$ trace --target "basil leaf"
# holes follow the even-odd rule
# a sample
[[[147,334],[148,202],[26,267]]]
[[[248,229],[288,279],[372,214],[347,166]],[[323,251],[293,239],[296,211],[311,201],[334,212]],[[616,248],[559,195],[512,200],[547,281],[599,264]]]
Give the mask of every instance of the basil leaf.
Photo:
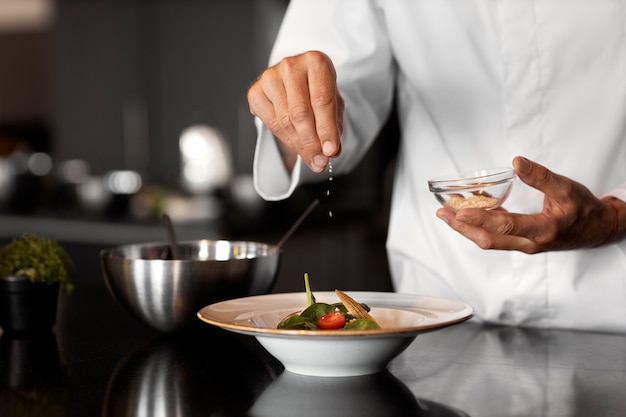
[[[305,309],[300,315],[307,320],[311,320],[317,322],[318,318],[330,312],[335,311],[335,307],[332,305],[324,303],[314,303]]]
[[[306,321],[301,315],[297,314],[293,314],[288,317],[279,323],[277,327],[279,329],[307,329]]]
[[[344,329],[351,330],[365,330],[380,329],[380,327],[377,323],[373,321],[368,319],[364,319],[360,318],[361,319],[356,319],[351,321],[345,325]]]

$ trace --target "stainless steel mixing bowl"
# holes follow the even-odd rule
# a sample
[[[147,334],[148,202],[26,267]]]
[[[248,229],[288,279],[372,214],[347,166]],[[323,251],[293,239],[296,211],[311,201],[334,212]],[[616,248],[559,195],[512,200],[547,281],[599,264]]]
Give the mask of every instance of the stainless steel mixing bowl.
[[[257,242],[217,240],[179,241],[180,259],[172,261],[168,243],[161,242],[125,245],[101,250],[100,255],[104,278],[109,291],[116,301],[139,320],[163,332],[178,331],[198,321],[197,312],[203,307],[214,302],[251,295],[268,293],[274,284],[279,268],[281,252],[275,250],[275,246]]]

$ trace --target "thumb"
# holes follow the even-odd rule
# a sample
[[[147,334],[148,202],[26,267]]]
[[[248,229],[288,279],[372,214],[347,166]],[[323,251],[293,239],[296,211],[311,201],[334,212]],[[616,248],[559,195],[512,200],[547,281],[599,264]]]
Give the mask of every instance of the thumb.
[[[516,174],[524,183],[546,194],[554,194],[560,186],[561,180],[560,182],[561,176],[552,172],[545,167],[526,158],[518,156],[513,159],[513,166]]]

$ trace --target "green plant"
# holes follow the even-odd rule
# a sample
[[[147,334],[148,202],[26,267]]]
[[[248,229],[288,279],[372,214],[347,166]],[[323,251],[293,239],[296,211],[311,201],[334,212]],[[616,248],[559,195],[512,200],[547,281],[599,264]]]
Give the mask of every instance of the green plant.
[[[67,293],[73,292],[74,286],[75,267],[73,261],[63,247],[54,240],[29,234],[25,234],[19,238],[15,238],[8,244],[0,249],[0,275],[10,275],[27,276],[33,282],[52,284],[58,283],[61,289]]]

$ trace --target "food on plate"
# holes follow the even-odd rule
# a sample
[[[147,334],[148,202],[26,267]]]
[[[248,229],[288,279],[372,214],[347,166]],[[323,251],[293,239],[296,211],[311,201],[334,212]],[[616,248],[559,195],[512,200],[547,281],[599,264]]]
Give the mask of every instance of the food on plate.
[[[303,330],[337,330],[342,329],[355,330],[380,329],[380,326],[369,313],[370,309],[366,304],[360,303],[341,291],[334,290],[341,302],[330,304],[317,302],[310,288],[308,274],[305,273],[304,277],[307,303],[307,307],[302,311],[298,313],[293,313],[284,318],[277,326],[278,329]]]

